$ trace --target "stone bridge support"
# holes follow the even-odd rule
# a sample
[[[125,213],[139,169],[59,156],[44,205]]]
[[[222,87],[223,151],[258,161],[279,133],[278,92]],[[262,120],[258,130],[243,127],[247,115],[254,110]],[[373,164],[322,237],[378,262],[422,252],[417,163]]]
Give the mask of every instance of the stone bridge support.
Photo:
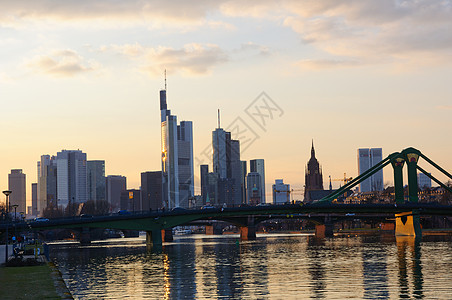
[[[150,250],[154,247],[162,247],[162,231],[158,229],[155,230],[147,231],[146,232],[146,245],[148,250]]]
[[[254,216],[248,216],[247,221],[247,225],[245,226],[240,226],[240,240],[244,241],[251,240],[255,240],[256,238],[256,227],[255,220]]]
[[[90,245],[91,243],[91,239],[90,228],[86,227],[82,227],[84,228],[81,228],[79,239],[81,245]]]
[[[318,238],[333,237],[334,231],[334,225],[330,217],[328,216],[326,216],[323,224],[316,224],[315,229],[315,237]]]
[[[161,247],[163,242],[169,242],[173,241],[172,228],[167,228],[169,229],[157,229],[149,231],[146,231],[146,245],[148,250],[152,249],[154,247],[160,248]]]
[[[206,235],[222,235],[223,231],[223,229],[222,225],[216,222],[215,222],[210,225],[207,225],[205,226],[206,230]]]

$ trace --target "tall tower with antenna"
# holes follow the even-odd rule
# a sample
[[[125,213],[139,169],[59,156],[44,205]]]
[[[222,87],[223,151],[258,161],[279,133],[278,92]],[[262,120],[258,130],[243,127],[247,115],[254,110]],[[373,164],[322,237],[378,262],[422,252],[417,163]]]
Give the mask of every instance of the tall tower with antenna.
[[[161,136],[161,152],[162,174],[162,200],[163,206],[167,209],[172,209],[177,207],[189,208],[189,199],[194,196],[193,152],[193,134],[191,121],[182,121],[178,126],[177,116],[171,114],[171,110],[167,109],[167,86],[166,69],[164,75],[164,89],[160,91]]]

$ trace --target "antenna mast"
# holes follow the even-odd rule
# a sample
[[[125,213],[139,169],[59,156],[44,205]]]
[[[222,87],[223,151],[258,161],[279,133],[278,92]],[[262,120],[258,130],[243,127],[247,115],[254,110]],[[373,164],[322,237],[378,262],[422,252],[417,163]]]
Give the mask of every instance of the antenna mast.
[[[220,123],[220,109],[218,109],[218,128],[221,128]]]
[[[166,73],[166,68],[164,71],[164,76],[165,88],[165,92],[167,90],[167,86]]]

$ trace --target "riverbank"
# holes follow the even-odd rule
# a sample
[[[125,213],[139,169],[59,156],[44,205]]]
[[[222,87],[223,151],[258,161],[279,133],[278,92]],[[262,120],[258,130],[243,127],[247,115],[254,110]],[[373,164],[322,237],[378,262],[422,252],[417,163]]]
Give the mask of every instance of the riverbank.
[[[59,271],[52,262],[37,266],[11,267],[0,267],[0,299],[74,299],[66,286]]]

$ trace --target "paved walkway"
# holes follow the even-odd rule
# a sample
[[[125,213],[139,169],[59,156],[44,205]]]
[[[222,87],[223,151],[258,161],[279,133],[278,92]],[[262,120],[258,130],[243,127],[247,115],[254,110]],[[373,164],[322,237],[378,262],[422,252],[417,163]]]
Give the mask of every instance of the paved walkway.
[[[5,261],[5,252],[6,248],[4,244],[2,245],[0,245],[0,265],[4,263]],[[13,249],[12,245],[8,245],[8,255],[11,256],[13,255]]]

